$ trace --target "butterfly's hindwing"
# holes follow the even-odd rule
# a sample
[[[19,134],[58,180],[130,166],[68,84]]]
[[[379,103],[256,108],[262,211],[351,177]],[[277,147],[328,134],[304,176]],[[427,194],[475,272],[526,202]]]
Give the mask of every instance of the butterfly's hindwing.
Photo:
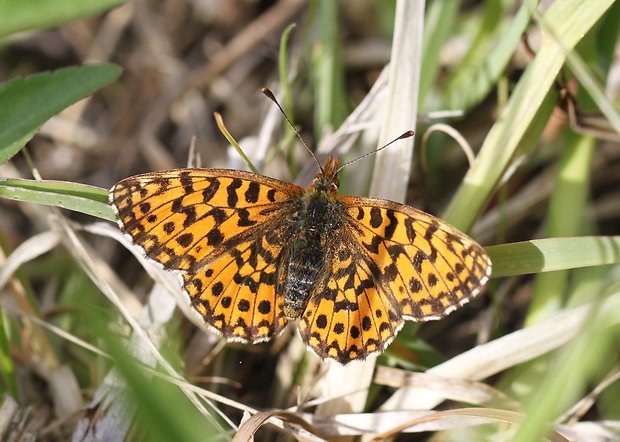
[[[334,232],[331,238],[332,246],[328,252],[326,260],[329,264],[321,273],[311,294],[310,299],[299,325],[301,336],[304,342],[321,357],[335,359],[342,363],[358,359],[365,359],[369,354],[381,351],[391,342],[402,326],[403,320],[398,310],[398,305],[386,286],[382,284],[378,268],[374,262],[368,259],[347,228]]]
[[[285,253],[285,246],[288,242],[287,229],[269,229],[263,234],[228,249],[209,264],[194,273],[188,273],[183,276],[185,290],[189,296],[192,305],[209,324],[229,340],[255,343],[267,340],[281,332],[287,322],[283,312],[284,304],[284,295],[278,288],[278,269]]]

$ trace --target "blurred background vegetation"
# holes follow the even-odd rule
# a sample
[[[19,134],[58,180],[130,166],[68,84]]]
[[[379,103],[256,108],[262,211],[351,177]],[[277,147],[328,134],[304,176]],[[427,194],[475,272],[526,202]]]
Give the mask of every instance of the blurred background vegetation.
[[[375,434],[399,440],[566,440],[620,440],[620,327],[620,120],[619,5],[611,0],[501,1],[434,0],[429,2],[296,0],[132,0],[0,0],[0,440],[227,440],[235,436],[244,441],[270,417],[257,440],[317,440]],[[417,132],[415,147],[389,149],[345,169],[341,178],[346,194],[389,196],[441,216],[489,248],[495,275],[484,295],[446,319],[423,325],[409,323],[381,357],[350,368],[322,363],[304,349],[292,326],[273,342],[250,346],[224,343],[185,316],[176,278],[145,261],[116,230],[105,191],[121,178],[138,173],[185,166],[248,168],[218,129],[212,114],[217,111],[253,163],[266,175],[308,185],[317,167],[259,88],[271,87],[320,159],[329,153],[354,158],[413,127]],[[467,143],[478,157],[471,165],[459,146]],[[444,126],[448,125],[465,140],[458,143]],[[395,173],[390,161],[408,173]]]

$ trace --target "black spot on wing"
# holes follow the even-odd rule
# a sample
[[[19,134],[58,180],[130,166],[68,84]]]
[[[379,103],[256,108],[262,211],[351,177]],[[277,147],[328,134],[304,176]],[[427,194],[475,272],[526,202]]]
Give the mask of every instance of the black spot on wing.
[[[258,182],[252,181],[249,185],[247,190],[246,191],[244,196],[247,203],[255,203],[258,201],[260,189],[260,185]]]
[[[267,197],[270,202],[275,202],[276,200],[275,196],[276,192],[276,189],[271,188],[267,193]]]
[[[212,246],[217,246],[222,243],[222,242],[224,238],[221,232],[216,228],[214,228],[206,235],[208,244]]]
[[[193,186],[193,181],[189,172],[187,171],[183,171],[180,175],[180,181],[185,193],[188,194],[193,192],[194,191]]]
[[[176,242],[183,247],[188,247],[193,241],[194,236],[190,233],[186,233],[181,235],[176,238]]]
[[[389,221],[385,228],[384,235],[385,239],[391,239],[395,231],[398,224],[398,221],[395,215],[393,210],[388,209],[387,211],[386,209],[386,214]]]
[[[416,233],[414,229],[413,224],[414,222],[412,218],[406,216],[405,221],[405,229],[408,241],[411,243],[413,243],[416,237]]]
[[[418,251],[415,256],[413,260],[413,266],[415,270],[419,273],[421,273],[422,269],[422,263],[426,257],[426,254],[420,251]]]
[[[238,210],[239,221],[238,221],[237,225],[241,227],[245,227],[252,226],[256,224],[256,221],[252,220],[249,219],[249,212],[247,209],[243,208]]]
[[[226,187],[227,195],[227,203],[229,207],[236,207],[238,202],[238,196],[236,190],[242,186],[242,180],[238,178],[234,178],[230,184]]]
[[[436,221],[433,221],[427,228],[424,236],[426,240],[430,241],[438,229],[438,225]]]
[[[364,209],[362,207],[358,207],[358,212],[356,218],[358,220],[362,220],[364,217]]]
[[[175,223],[171,221],[168,221],[170,222],[166,222],[163,226],[163,229],[165,233],[170,234],[175,230]]]
[[[183,223],[183,227],[185,227],[186,228],[195,223],[196,219],[196,210],[194,206],[186,206],[182,211],[185,215],[186,217]]]
[[[225,221],[227,217],[226,211],[220,208],[215,207],[205,213],[204,217],[208,217],[209,216],[213,217],[214,221],[215,221],[216,225],[218,225]]]
[[[378,228],[382,223],[383,219],[381,215],[381,210],[377,207],[372,207],[370,211],[370,225],[374,228]]]
[[[203,201],[205,203],[209,203],[210,201],[217,192],[219,188],[220,184],[219,180],[215,179],[211,179],[213,180],[209,180],[209,185],[202,191]]]
[[[271,304],[270,302],[266,300],[263,300],[259,302],[258,307],[258,311],[262,314],[266,315],[267,314],[271,311]]]

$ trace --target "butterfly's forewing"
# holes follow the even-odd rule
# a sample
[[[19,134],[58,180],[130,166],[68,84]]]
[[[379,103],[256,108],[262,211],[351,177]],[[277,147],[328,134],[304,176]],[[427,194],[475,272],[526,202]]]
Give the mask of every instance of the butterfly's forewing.
[[[264,228],[263,224],[273,218],[274,213],[282,210],[286,201],[303,192],[302,188],[292,184],[242,171],[219,169],[177,169],[129,177],[121,181],[112,188],[110,200],[117,212],[121,229],[132,237],[133,241],[144,249],[146,255],[162,264],[167,269],[190,271],[200,268],[219,254]]]
[[[331,241],[344,243],[338,249],[349,251],[333,254],[332,261],[341,266],[340,271],[316,287],[317,291],[312,297],[300,325],[301,337],[321,356],[335,358],[345,363],[351,360],[365,358],[368,354],[380,351],[392,340],[402,325],[403,319],[423,321],[441,318],[480,293],[490,275],[491,263],[483,249],[471,239],[439,219],[411,207],[383,200],[352,197],[338,197],[344,208],[342,231],[334,235]],[[320,296],[320,290],[330,293],[331,297]],[[332,311],[334,315],[332,320],[327,313]]]
[[[268,339],[281,331],[286,324],[282,311],[283,296],[276,291],[279,264],[290,233],[290,212],[295,200],[304,192],[301,187],[277,180],[240,171],[219,169],[178,169],[129,177],[112,188],[110,200],[117,212],[121,229],[143,248],[147,256],[162,264],[165,268],[183,271],[184,286],[193,307],[205,321],[228,339],[246,342],[258,342]]]

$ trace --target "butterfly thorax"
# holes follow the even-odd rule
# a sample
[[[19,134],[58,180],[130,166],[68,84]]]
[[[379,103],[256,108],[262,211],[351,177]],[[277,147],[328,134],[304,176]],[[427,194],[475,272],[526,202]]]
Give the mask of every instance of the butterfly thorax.
[[[329,244],[330,235],[337,231],[340,221],[340,204],[336,197],[337,183],[334,176],[326,176],[324,172],[330,163],[328,163],[323,171],[318,175],[313,184],[300,200],[300,204],[294,218],[294,230],[290,247],[286,276],[283,286],[285,295],[284,304],[284,315],[289,318],[297,318],[302,314],[308,302],[313,285],[317,283],[319,274],[324,264],[326,251]]]

